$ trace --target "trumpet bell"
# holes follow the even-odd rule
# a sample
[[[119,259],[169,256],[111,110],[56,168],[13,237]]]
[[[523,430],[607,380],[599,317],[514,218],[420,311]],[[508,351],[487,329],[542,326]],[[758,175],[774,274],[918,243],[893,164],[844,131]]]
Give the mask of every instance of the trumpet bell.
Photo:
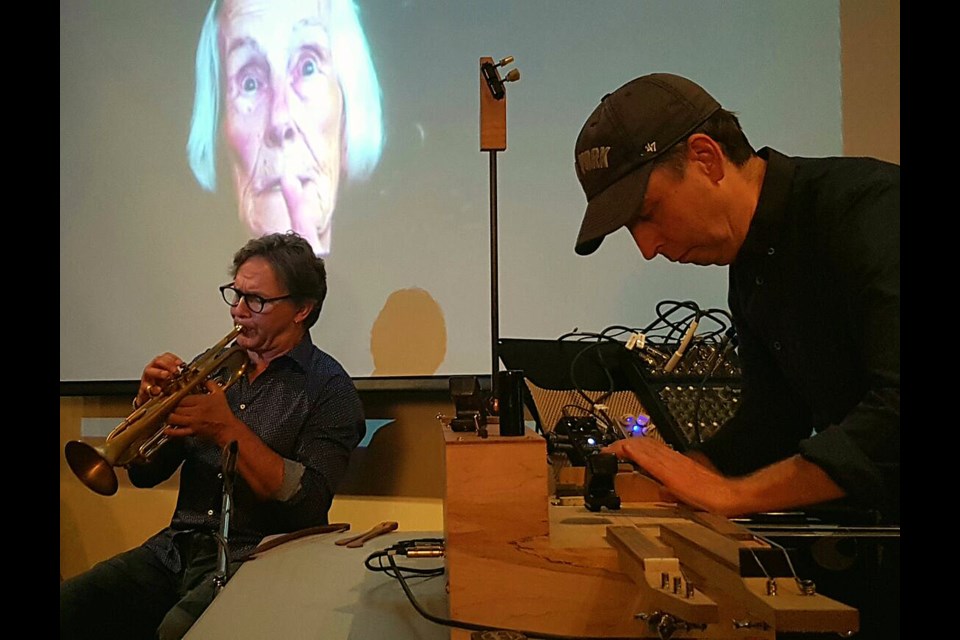
[[[118,481],[117,476],[112,466],[105,458],[98,448],[81,441],[69,441],[65,447],[65,457],[72,471],[88,488],[101,495],[110,496],[116,494],[118,487]]]

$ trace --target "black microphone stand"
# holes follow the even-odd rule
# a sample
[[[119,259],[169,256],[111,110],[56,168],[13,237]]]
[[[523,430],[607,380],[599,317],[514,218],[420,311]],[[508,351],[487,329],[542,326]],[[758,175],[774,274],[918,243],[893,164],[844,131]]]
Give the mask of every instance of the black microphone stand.
[[[214,576],[215,590],[215,595],[220,593],[229,579],[229,555],[228,540],[232,508],[232,498],[238,453],[238,443],[234,440],[223,448],[221,459],[222,493],[222,501],[219,531],[217,537],[218,550],[217,569]]]
[[[480,97],[480,150],[489,152],[490,192],[490,216],[491,320],[491,398],[498,399],[497,378],[499,363],[498,237],[497,222],[497,152],[506,150],[506,103],[505,82],[515,81],[519,79],[519,72],[515,69],[509,72],[506,78],[501,78],[499,68],[512,63],[515,58],[508,56],[495,63],[491,57],[480,58],[480,74],[481,78]]]
[[[497,398],[497,375],[499,368],[499,340],[498,259],[497,196],[497,162],[496,158],[497,150],[493,149],[489,151],[490,199],[490,234],[491,304],[491,336],[492,354],[491,377],[491,397]]]

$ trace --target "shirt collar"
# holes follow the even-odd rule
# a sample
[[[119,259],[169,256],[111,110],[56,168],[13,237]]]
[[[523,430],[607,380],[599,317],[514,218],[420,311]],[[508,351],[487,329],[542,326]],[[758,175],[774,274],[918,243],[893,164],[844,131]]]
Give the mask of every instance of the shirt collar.
[[[791,159],[770,148],[766,147],[757,152],[767,163],[764,178],[757,206],[747,235],[737,257],[747,254],[768,254],[778,243],[782,222],[792,189],[795,167]]]
[[[308,371],[310,365],[313,349],[313,345],[309,329],[307,329],[299,343],[285,355],[293,360],[304,371]]]

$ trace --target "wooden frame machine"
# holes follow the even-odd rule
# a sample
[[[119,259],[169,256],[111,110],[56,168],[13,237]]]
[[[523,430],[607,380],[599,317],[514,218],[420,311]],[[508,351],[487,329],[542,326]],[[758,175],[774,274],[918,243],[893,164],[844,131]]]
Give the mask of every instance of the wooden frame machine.
[[[451,619],[519,633],[520,637],[621,638],[719,638],[741,640],[772,639],[783,632],[853,635],[859,628],[858,610],[816,592],[816,585],[795,573],[786,550],[726,519],[659,500],[659,486],[635,472],[618,473],[615,481],[623,505],[620,510],[591,512],[576,500],[562,500],[551,496],[545,439],[531,431],[520,437],[500,437],[495,422],[484,437],[472,432],[455,432],[443,424],[445,444],[445,551]],[[471,638],[468,631],[453,629],[452,638]]]

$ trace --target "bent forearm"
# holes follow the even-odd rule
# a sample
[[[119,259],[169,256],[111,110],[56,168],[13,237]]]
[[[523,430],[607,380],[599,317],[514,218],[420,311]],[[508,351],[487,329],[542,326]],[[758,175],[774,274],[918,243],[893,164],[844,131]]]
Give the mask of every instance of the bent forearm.
[[[845,491],[834,482],[822,468],[798,455],[796,455],[742,477],[733,479],[735,501],[730,506],[732,511],[723,515],[738,515],[806,506],[838,499],[846,495]]]
[[[720,472],[707,455],[699,451],[689,451],[684,454],[702,466],[716,473],[720,474]]]
[[[698,458],[706,458],[700,454],[684,455],[652,439],[640,438],[619,441],[607,449],[612,453],[630,459],[658,481],[678,500],[692,506],[716,513],[722,513],[735,501],[734,488],[731,480],[720,475],[706,459],[702,464]]]
[[[719,473],[701,453],[681,454],[659,443],[646,440],[619,441],[608,449],[612,452],[632,460],[662,484],[678,501],[727,517],[780,509],[787,509],[824,502],[844,497],[845,493],[820,467],[798,455],[783,460],[748,475],[737,477],[725,477]]]
[[[844,497],[845,493],[820,467],[797,455],[744,476],[729,478],[718,475],[706,459],[706,465],[701,465],[697,459],[689,459],[685,464],[675,458],[668,466],[659,466],[655,474],[677,498],[691,505],[728,517],[812,505]]]
[[[265,500],[272,499],[280,489],[284,479],[284,465],[283,458],[269,447],[242,422],[237,421],[236,425],[229,430],[227,440],[220,446],[226,446],[230,440],[236,440],[238,448],[237,470],[253,491],[259,498]]]

